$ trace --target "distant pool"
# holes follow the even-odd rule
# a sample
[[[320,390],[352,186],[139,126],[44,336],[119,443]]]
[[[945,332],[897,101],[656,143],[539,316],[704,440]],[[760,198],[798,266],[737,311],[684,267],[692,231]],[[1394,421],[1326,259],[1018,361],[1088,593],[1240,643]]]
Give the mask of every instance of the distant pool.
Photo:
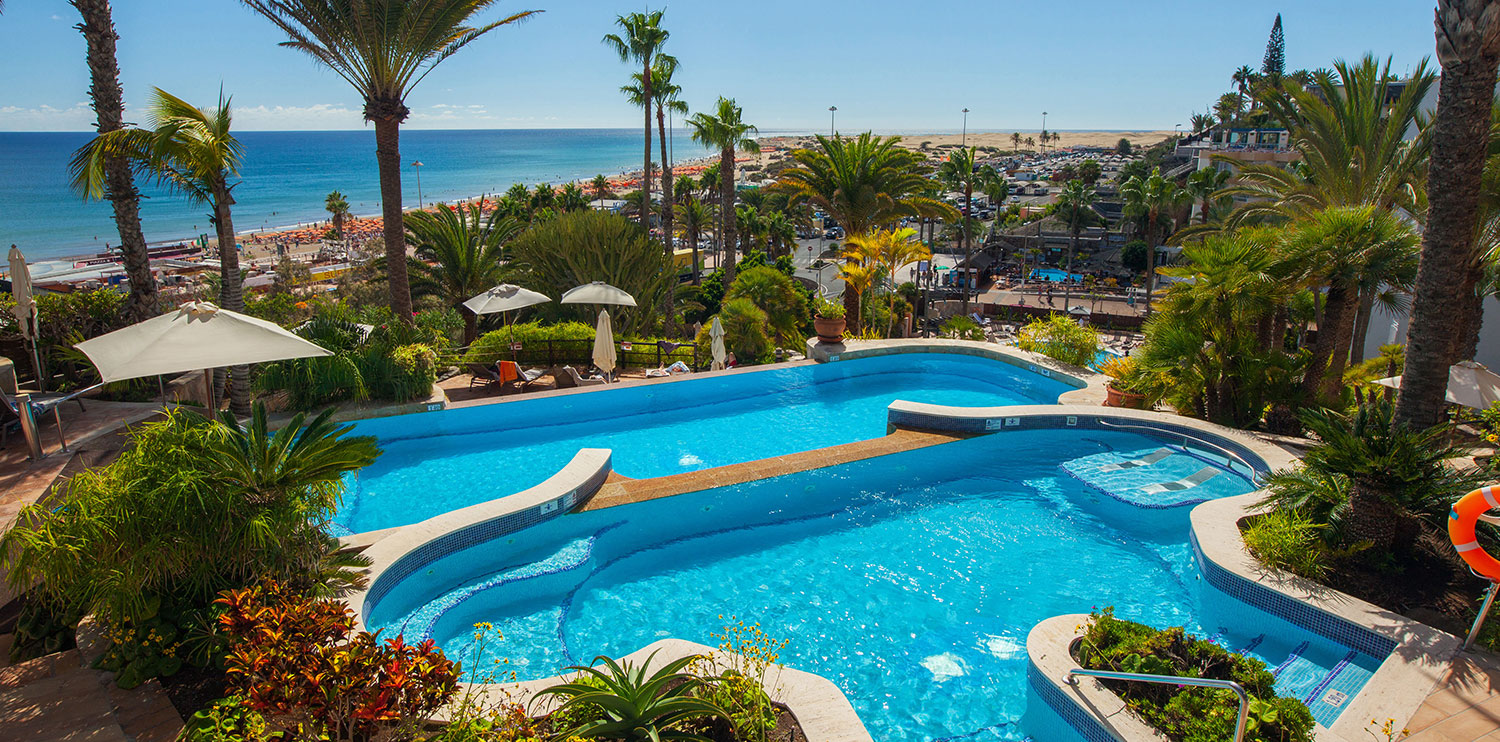
[[[886,408],[894,399],[965,407],[1053,403],[1068,385],[1003,362],[967,356],[933,353],[905,354],[697,378],[362,421],[354,425],[356,434],[376,436],[385,453],[371,466],[348,479],[344,500],[333,521],[337,531],[361,532],[414,523],[445,512],[510,494],[540,483],[563,467],[582,448],[611,448],[614,471],[632,478],[656,477],[761,459],[878,437],[886,433]]]
[[[1031,280],[1043,280],[1048,282],[1061,283],[1071,278],[1075,282],[1081,282],[1085,277],[1081,274],[1077,274],[1058,269],[1034,269],[1031,273]]]

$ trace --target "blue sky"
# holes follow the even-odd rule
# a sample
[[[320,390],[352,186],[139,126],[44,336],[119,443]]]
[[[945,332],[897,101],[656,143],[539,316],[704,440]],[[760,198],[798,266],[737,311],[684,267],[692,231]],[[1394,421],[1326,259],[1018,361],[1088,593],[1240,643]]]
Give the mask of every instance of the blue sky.
[[[1089,0],[931,0],[915,3],[887,0],[676,0],[665,7],[670,51],[680,59],[684,97],[694,109],[708,108],[719,94],[735,98],[763,131],[826,128],[829,105],[839,106],[839,130],[957,130],[966,106],[971,130],[1038,129],[1045,109],[1050,129],[1170,129],[1230,87],[1228,76],[1241,63],[1258,69],[1274,14],[1284,14],[1288,68],[1330,66],[1333,60],[1369,53],[1393,56],[1398,70],[1408,69],[1433,50],[1432,3],[1411,0],[1303,1],[1280,8],[1262,3]],[[617,15],[643,8],[643,3],[608,0],[505,0],[485,18],[534,7],[548,11],[525,24],[492,32],[443,64],[409,96],[413,128],[551,128],[640,126],[640,116],[616,92],[630,70],[599,42]],[[134,113],[154,85],[207,105],[221,86],[234,97],[240,129],[360,129],[360,102],[350,86],[298,53],[274,46],[281,38],[275,28],[234,0],[125,0],[114,3],[128,113]],[[82,38],[73,27],[77,14],[62,0],[11,0],[0,20],[0,131],[87,130],[90,120]]]

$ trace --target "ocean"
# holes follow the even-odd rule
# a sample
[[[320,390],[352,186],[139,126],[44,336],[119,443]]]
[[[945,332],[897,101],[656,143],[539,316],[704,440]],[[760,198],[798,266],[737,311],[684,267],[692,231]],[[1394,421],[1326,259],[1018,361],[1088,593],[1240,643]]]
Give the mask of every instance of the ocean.
[[[643,155],[640,129],[569,129],[565,130],[409,130],[401,133],[404,203],[409,209],[418,203],[418,178],[411,162],[420,160],[421,199],[426,203],[501,193],[517,182],[557,184],[640,168]],[[263,230],[328,219],[323,203],[330,190],[342,191],[356,216],[379,214],[379,189],[373,129],[354,131],[314,132],[242,132],[237,135],[245,148],[240,184],[234,189],[236,231]],[[67,166],[73,152],[90,140],[91,133],[0,133],[0,248],[17,243],[32,261],[100,252],[119,241],[108,203],[84,203],[69,186]],[[137,179],[143,193],[142,220],[148,243],[189,239],[211,231],[206,209]],[[674,162],[708,155],[680,129],[673,133]]]

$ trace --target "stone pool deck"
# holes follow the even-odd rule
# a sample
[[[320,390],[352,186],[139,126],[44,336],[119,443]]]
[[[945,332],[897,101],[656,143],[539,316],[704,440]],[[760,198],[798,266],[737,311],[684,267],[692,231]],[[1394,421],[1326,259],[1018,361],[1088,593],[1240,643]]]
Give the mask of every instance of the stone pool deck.
[[[804,452],[692,472],[646,479],[632,479],[612,472],[602,487],[580,510],[594,510],[738,484],[938,445],[967,437],[966,435],[912,430],[898,430],[884,437]]]

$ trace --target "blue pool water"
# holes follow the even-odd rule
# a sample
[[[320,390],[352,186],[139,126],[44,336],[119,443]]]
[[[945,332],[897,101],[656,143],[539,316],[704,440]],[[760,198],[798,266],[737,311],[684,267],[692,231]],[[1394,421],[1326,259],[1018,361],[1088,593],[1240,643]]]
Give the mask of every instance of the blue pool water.
[[[365,421],[355,424],[355,434],[378,436],[384,454],[350,481],[334,525],[355,533],[413,523],[455,509],[510,494],[542,482],[563,467],[583,447],[609,448],[616,472],[632,478],[648,478],[755,460],[877,437],[886,434],[886,407],[895,400],[966,406],[1054,403],[1068,385],[1002,362],[947,354],[905,354],[699,378]]]
[[[1034,269],[1030,275],[1031,280],[1044,280],[1048,282],[1059,283],[1066,281],[1070,278],[1076,282],[1081,282],[1084,278],[1083,274],[1070,273],[1060,269]]]
[[[1122,432],[1042,430],[1004,433],[719,489],[570,515],[447,556],[393,587],[365,611],[368,624],[415,639],[430,637],[466,665],[506,657],[522,679],[544,677],[601,653],[617,657],[669,636],[710,644],[732,614],[790,642],[780,657],[786,665],[826,676],[844,691],[876,740],[1077,739],[1069,729],[1052,726],[1027,687],[1025,637],[1044,618],[1114,605],[1120,616],[1158,626],[1175,625],[1261,659],[1276,671],[1279,692],[1307,699],[1320,723],[1330,724],[1342,706],[1322,700],[1356,693],[1380,662],[1237,601],[1203,583],[1188,542],[1187,508],[1145,509],[1124,503],[1070,476],[1063,468],[1079,458],[1113,453],[1120,462],[1161,448],[1160,441]],[[471,639],[472,625],[490,621],[505,637],[478,657]],[[1211,495],[1244,493],[1251,482],[1225,472]]]

